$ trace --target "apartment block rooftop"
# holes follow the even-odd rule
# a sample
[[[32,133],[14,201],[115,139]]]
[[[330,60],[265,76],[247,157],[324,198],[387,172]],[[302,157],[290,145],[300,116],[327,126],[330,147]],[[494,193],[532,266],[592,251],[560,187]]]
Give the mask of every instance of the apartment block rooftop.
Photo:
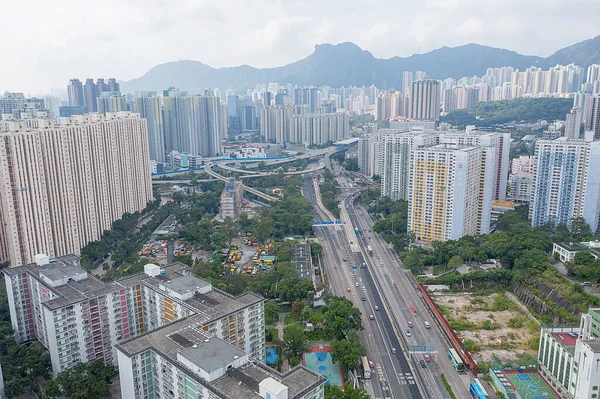
[[[209,336],[203,329],[201,319],[197,314],[186,319],[172,323],[117,345],[117,350],[130,357],[143,353],[149,350],[155,352],[221,398],[236,399],[262,398],[259,393],[261,384],[277,385],[288,389],[288,399],[300,397],[325,382],[323,377],[312,372],[301,366],[295,368],[283,374],[251,359],[245,352],[218,338]]]
[[[149,264],[145,266],[145,272],[126,277],[112,282],[104,282],[86,272],[80,265],[80,257],[76,255],[69,255],[53,258],[43,255],[37,255],[34,263],[3,269],[4,274],[9,277],[26,273],[30,275],[50,290],[54,294],[51,299],[42,304],[51,310],[54,310],[126,288],[141,285],[167,296],[187,307],[195,313],[201,315],[204,323],[212,322],[246,307],[262,302],[264,299],[256,294],[248,293],[236,297],[214,288],[210,283],[191,274],[191,270],[187,265],[177,262],[162,268],[156,265]]]

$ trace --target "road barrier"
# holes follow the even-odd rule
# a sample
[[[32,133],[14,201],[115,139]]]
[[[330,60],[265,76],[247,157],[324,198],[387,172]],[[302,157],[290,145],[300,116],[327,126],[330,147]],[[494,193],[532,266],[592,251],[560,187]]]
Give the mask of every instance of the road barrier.
[[[464,347],[460,339],[451,327],[449,323],[429,294],[424,286],[420,283],[418,283],[418,287],[427,306],[442,329],[442,330],[458,353],[464,362],[470,369],[474,376],[477,376],[478,372],[478,368],[477,364],[473,359],[468,351]]]

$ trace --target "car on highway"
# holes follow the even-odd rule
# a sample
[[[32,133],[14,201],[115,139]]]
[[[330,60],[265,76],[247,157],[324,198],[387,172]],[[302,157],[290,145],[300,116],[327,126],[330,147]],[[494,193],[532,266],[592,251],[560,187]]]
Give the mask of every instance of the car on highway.
[[[431,360],[430,356],[426,354],[424,354],[424,359],[426,362],[430,362]]]
[[[374,307],[375,311],[379,311],[379,307],[377,305]]]
[[[383,261],[382,263],[381,261],[380,266],[382,266],[383,268],[384,265]]]
[[[430,329],[430,325],[428,321],[424,321],[425,328]]]
[[[420,360],[420,365],[422,368],[426,368],[427,367],[425,362],[424,360]]]
[[[360,285],[359,282],[356,282],[355,285],[357,287],[361,286]]]
[[[407,329],[405,332],[408,337],[411,337],[412,335],[411,331],[409,330],[411,329]]]
[[[408,323],[408,327],[412,328],[413,327],[413,323],[409,321],[408,321],[407,325]]]
[[[371,360],[369,360],[368,363],[369,363],[369,367],[372,369],[374,369],[374,362]]]
[[[392,353],[395,354],[396,354],[396,348],[392,348]]]
[[[377,254],[376,259],[379,259],[379,256]]]
[[[372,314],[369,316],[370,320],[374,320],[375,318],[373,314]]]
[[[360,299],[362,299],[362,301],[366,301],[366,297],[364,296]]]
[[[349,286],[347,289],[347,292],[351,292],[351,288]]]

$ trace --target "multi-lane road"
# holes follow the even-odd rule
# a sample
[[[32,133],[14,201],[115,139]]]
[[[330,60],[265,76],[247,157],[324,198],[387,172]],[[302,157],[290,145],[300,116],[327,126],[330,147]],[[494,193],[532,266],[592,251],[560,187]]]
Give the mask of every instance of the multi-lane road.
[[[467,375],[457,373],[446,356],[449,345],[445,337],[430,315],[417,290],[413,279],[386,242],[372,230],[373,221],[359,201],[359,192],[343,177],[338,177],[338,184],[346,188],[340,205],[344,208],[341,213],[342,225],[314,228],[323,249],[323,257],[328,287],[335,295],[346,296],[363,312],[365,329],[361,334],[361,341],[368,351],[367,357],[375,363],[372,379],[365,381],[365,387],[373,398],[449,398],[448,394],[440,378],[440,374],[444,373],[458,399],[470,397],[468,390],[469,379]],[[317,221],[327,219],[325,212],[321,210],[310,184],[310,175],[305,178],[304,195],[315,204]],[[367,253],[367,244],[373,248],[373,255]],[[416,316],[410,311],[411,306],[417,310]],[[432,361],[423,363],[426,354]],[[358,227],[360,233],[356,235],[353,227]],[[425,328],[425,321],[429,322],[430,328]]]
[[[372,398],[422,398],[402,350],[387,313],[377,292],[370,283],[366,275],[367,269],[362,267],[364,260],[361,254],[350,251],[347,234],[343,231],[344,227],[340,225],[327,227],[316,227],[315,231],[319,241],[323,248],[323,259],[325,267],[325,279],[328,290],[338,296],[343,296],[349,299],[362,311],[364,330],[359,334],[362,344],[367,348],[367,356],[375,365],[371,379],[365,381],[365,387]],[[303,189],[304,195],[315,204],[315,218],[319,221],[330,219],[315,198],[311,178],[307,175]],[[374,315],[374,320],[370,320],[370,315]]]

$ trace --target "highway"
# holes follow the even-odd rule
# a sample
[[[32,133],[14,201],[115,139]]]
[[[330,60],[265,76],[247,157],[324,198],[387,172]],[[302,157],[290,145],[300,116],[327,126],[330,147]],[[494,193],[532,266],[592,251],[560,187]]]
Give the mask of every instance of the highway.
[[[364,380],[365,387],[372,398],[380,399],[389,398],[422,398],[392,327],[391,322],[377,292],[368,281],[367,270],[359,267],[363,262],[362,254],[350,251],[347,235],[343,230],[345,226],[337,225],[331,225],[327,227],[315,227],[315,232],[320,243],[323,247],[323,258],[325,273],[325,280],[328,290],[338,296],[344,296],[353,302],[355,306],[362,310],[364,330],[359,335],[362,343],[367,350],[367,358],[374,362],[375,366],[370,380]],[[329,214],[316,199],[311,176],[306,175],[302,193],[315,205],[315,217],[319,222],[330,218]],[[370,320],[370,315],[374,315],[374,320]],[[375,311],[376,305],[381,310]],[[396,354],[392,353],[395,347]],[[356,265],[357,269],[351,267]]]
[[[394,320],[394,325],[398,334],[402,337],[407,352],[416,352],[408,355],[413,367],[421,379],[422,387],[425,391],[427,398],[445,398],[449,396],[440,378],[440,373],[444,373],[457,398],[466,398],[470,397],[468,390],[470,379],[465,373],[458,373],[451,364],[446,354],[449,347],[449,343],[429,312],[416,288],[415,283],[410,272],[405,269],[399,259],[384,240],[376,233],[371,231],[373,225],[373,221],[367,211],[358,201],[359,195],[354,193],[345,198],[344,205],[347,209],[352,225],[358,227],[361,232],[359,242],[363,251],[367,245],[371,245],[374,252],[372,256],[366,255],[366,261],[373,286],[379,291]],[[420,362],[424,357],[422,351],[428,353],[432,360],[425,368],[420,367]],[[415,317],[410,310],[411,305],[418,311]],[[431,329],[425,328],[424,321],[429,321]],[[411,336],[407,337],[406,330],[410,330]],[[413,324],[412,328],[408,327],[409,321]]]

